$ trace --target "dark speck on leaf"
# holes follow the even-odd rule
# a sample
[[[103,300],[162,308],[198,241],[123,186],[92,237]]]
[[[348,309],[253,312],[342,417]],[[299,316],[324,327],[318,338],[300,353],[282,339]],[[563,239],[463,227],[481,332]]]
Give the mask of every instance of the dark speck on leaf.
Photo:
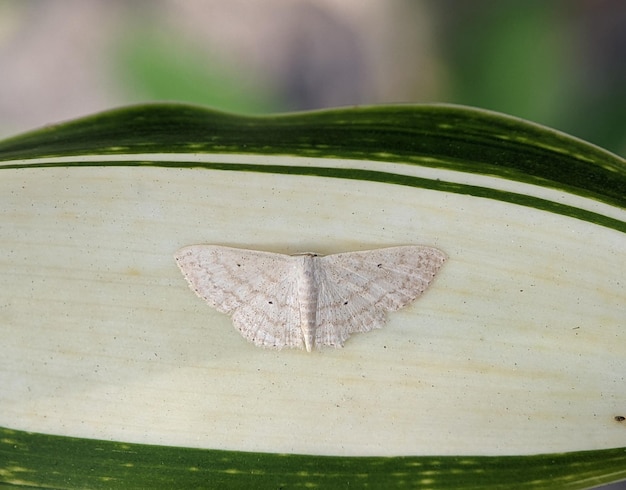
[[[626,420],[626,417],[622,416],[615,416],[614,419],[618,422],[624,422],[622,421]]]
[[[379,268],[383,267],[382,266],[382,263],[381,263],[376,266]]]

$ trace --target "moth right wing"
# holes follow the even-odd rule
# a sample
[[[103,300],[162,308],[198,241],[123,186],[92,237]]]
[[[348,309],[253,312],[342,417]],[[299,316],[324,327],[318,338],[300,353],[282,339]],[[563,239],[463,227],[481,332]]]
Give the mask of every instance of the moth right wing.
[[[426,290],[445,261],[447,256],[439,249],[423,246],[401,246],[360,252],[351,252],[325,256],[320,258],[320,270],[318,312],[318,323],[315,342],[319,345],[332,345],[338,347],[354,332],[366,332],[383,326],[386,320],[386,312],[395,311],[404,307],[416,299]]]

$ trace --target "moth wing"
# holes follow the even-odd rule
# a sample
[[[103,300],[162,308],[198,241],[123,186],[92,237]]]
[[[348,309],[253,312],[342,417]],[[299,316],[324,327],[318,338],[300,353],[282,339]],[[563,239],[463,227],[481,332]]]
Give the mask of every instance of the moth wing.
[[[303,338],[300,326],[299,309],[296,286],[296,262],[293,257],[287,255],[212,245],[194,245],[180,249],[175,256],[178,265],[191,288],[197,295],[219,311],[231,315],[234,325],[246,339],[259,346],[272,348],[293,347],[303,347]]]
[[[322,345],[342,346],[351,333],[364,332],[384,326],[387,311],[395,311],[404,307],[419,297],[429,286],[446,259],[446,255],[436,248],[421,246],[403,246],[368,251],[344,253],[321,257],[319,271],[319,293],[315,344]]]

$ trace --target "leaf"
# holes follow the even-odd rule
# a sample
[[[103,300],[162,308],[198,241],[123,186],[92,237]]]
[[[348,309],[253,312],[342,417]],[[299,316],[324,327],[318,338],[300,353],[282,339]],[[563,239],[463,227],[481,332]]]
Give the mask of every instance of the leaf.
[[[539,488],[584,488],[624,478],[626,435],[624,424],[626,345],[622,340],[625,316],[626,166],[623,159],[574,138],[520,120],[469,108],[437,105],[359,108],[265,117],[235,116],[182,105],[151,105],[120,109],[0,141],[3,207],[0,259],[2,290],[7,292],[1,305],[0,425],[16,431],[14,440],[51,457],[80,446],[81,464],[63,467],[67,488],[96,485],[80,483],[103,439],[169,447],[131,446],[147,461],[132,479],[118,459],[107,460],[111,479],[142,487],[168,478],[149,468],[179,468],[175,455],[189,455],[215,469],[223,457],[235,462],[225,484],[245,486],[259,461],[269,487],[315,479],[330,487],[369,478],[372,486],[393,477],[398,487],[433,478],[435,485],[452,485],[464,464],[481,469],[465,479],[469,488],[505,487],[513,480]],[[181,246],[208,243],[285,253],[312,251],[324,254],[421,243],[442,249],[450,258],[435,283],[413,307],[394,313],[385,329],[350,338],[344,348],[307,356],[298,351],[264,351],[244,342],[227,318],[205,306],[187,288],[171,257]],[[16,483],[18,469],[45,465],[23,452],[3,465],[0,478]],[[62,485],[36,476],[23,485]],[[197,486],[199,471],[182,480]],[[434,464],[441,473],[427,473]]]

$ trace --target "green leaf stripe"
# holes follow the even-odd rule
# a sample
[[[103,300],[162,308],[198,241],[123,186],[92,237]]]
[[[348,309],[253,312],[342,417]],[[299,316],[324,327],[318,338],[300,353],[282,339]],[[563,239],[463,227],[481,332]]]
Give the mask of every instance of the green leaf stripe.
[[[0,481],[16,487],[109,489],[160,488],[368,488],[488,489],[505,488],[528,489],[577,489],[626,478],[626,448],[544,455],[484,457],[469,456],[391,457],[344,457],[255,453],[158,446],[55,436],[0,428]]]
[[[393,106],[333,110],[278,116],[251,117],[231,115],[191,106],[168,104],[156,104],[120,109],[35,131],[0,142],[0,161],[79,155],[114,155],[140,153],[228,153],[270,155],[293,155],[320,158],[360,159],[402,163],[493,176],[552,188],[626,208],[626,163],[619,157],[594,146],[558,132],[511,117],[466,107],[445,105]],[[16,168],[19,163],[13,162],[4,168]]]

